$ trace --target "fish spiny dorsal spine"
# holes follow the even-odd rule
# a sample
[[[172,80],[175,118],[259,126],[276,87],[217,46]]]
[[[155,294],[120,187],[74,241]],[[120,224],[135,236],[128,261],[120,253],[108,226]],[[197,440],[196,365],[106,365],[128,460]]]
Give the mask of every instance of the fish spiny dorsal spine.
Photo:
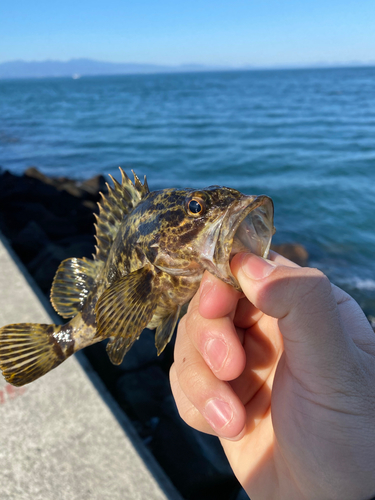
[[[147,181],[145,175],[143,186],[136,174],[132,170],[134,177],[134,184],[120,167],[121,178],[121,184],[110,175],[114,186],[112,187],[107,183],[108,192],[105,196],[101,193],[102,200],[98,203],[99,209],[99,215],[95,214],[96,222],[94,225],[96,230],[96,255],[93,256],[95,260],[105,261],[112,244],[125,215],[129,213],[149,192]]]

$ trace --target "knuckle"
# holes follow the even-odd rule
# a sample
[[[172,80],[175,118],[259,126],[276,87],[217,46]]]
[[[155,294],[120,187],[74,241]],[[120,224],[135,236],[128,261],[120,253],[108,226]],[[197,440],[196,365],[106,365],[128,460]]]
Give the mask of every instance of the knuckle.
[[[190,405],[181,405],[178,409],[179,414],[186,424],[198,431],[210,434],[214,434],[202,415],[196,407],[192,404]]]
[[[185,423],[194,428],[196,427],[196,425],[197,415],[198,411],[194,405],[189,405],[178,409],[179,413],[181,417],[185,422]]]
[[[186,317],[186,322],[185,324],[187,332],[195,331],[197,327],[202,320],[202,318],[200,315],[197,307],[192,307],[192,308],[185,317]]]
[[[312,268],[307,271],[306,279],[303,282],[303,286],[302,290],[296,290],[296,297],[299,301],[303,301],[310,297],[314,295],[318,296],[325,301],[332,291],[331,283],[326,275],[322,271]]]
[[[320,270],[316,268],[305,268],[306,270],[306,275],[311,278],[315,279],[317,283],[321,284],[323,286],[330,286],[330,282],[327,276]]]
[[[202,373],[201,364],[203,360],[191,360],[186,355],[181,361],[178,366],[178,378],[181,389],[187,394],[194,391],[194,388],[198,387],[202,387]]]

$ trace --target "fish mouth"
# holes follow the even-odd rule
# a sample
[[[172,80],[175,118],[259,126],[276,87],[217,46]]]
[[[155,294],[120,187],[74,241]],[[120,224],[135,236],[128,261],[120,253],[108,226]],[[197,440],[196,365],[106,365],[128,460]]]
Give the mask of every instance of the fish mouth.
[[[273,223],[274,208],[272,199],[266,195],[252,196],[243,195],[241,199],[229,208],[221,225],[213,257],[213,262],[215,266],[217,275],[219,278],[228,283],[238,290],[241,290],[239,283],[232,274],[230,268],[230,263],[235,254],[242,252],[253,253],[264,258],[267,258],[270,248],[272,237],[275,231]]]

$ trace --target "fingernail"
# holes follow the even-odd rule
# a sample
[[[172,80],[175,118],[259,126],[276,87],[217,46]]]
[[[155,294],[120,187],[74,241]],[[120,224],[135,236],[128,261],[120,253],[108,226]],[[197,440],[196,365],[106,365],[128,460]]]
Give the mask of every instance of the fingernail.
[[[213,285],[211,281],[207,280],[205,280],[200,286],[200,299],[202,299],[209,293],[212,288]]]
[[[214,429],[219,430],[225,426],[232,420],[233,416],[233,411],[230,405],[224,401],[220,399],[215,398],[208,401],[205,407],[204,414],[205,417],[208,422]]]
[[[260,280],[270,275],[276,266],[273,262],[266,260],[261,257],[257,256],[253,254],[245,254],[242,260],[241,264],[241,268],[246,276],[251,279],[256,280]]]
[[[211,339],[207,341],[205,345],[205,349],[206,359],[210,367],[214,371],[219,371],[223,366],[226,360],[228,353],[228,348],[226,344],[223,340],[215,338],[216,339]]]

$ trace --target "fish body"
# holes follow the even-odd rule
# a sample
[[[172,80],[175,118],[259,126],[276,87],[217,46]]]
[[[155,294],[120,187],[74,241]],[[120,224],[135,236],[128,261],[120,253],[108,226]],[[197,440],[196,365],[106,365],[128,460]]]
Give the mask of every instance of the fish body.
[[[201,190],[189,189],[167,189],[150,192],[145,178],[143,185],[134,173],[134,184],[121,169],[122,184],[113,179],[114,187],[108,186],[108,194],[102,197],[96,223],[96,253],[92,260],[74,258],[63,261],[58,268],[51,290],[51,301],[56,311],[63,317],[72,319],[63,325],[45,325],[26,323],[8,325],[0,329],[0,367],[7,382],[19,386],[31,382],[54,368],[78,350],[108,338],[107,351],[112,362],[118,365],[145,327],[155,329],[155,344],[159,355],[170,340],[182,310],[196,292],[204,271],[208,270],[222,280],[240,290],[239,284],[230,271],[230,260],[236,252],[249,251],[267,257],[273,233],[273,202],[268,196],[247,196],[231,188],[212,186]]]

